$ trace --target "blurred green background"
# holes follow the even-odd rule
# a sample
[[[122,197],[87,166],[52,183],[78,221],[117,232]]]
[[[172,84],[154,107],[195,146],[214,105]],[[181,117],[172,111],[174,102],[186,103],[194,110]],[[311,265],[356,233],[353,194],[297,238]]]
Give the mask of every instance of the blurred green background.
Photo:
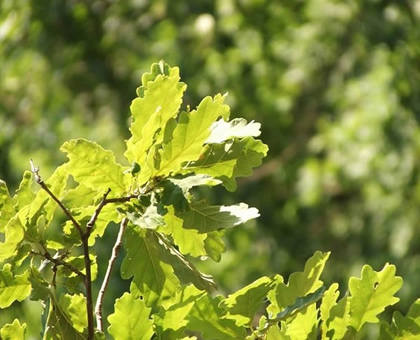
[[[256,222],[231,230],[226,236],[228,250],[218,265],[205,264],[206,270],[215,275],[222,291],[228,293],[263,275],[279,273],[286,277],[293,271],[302,270],[305,260],[317,250],[332,251],[323,279],[328,283],[339,282],[343,292],[349,275],[360,275],[361,266],[367,262],[377,271],[387,262],[397,264],[397,274],[404,277],[404,286],[399,295],[402,300],[396,307],[404,312],[420,293],[420,177],[420,0],[323,0],[301,1],[251,0],[152,1],[2,0],[0,4],[0,177],[14,190],[33,157],[45,178],[65,159],[58,147],[69,138],[82,137],[93,140],[114,151],[121,162],[125,140],[128,136],[129,107],[142,73],[148,71],[152,63],[163,59],[171,65],[180,67],[181,77],[188,85],[184,105],[196,106],[203,96],[227,92],[233,116],[262,122],[262,140],[270,146],[269,156],[252,177],[240,180],[238,192],[229,193],[221,189],[208,193],[210,200],[223,204],[242,201],[258,208],[262,216]],[[120,285],[114,283],[114,296],[121,296]],[[110,245],[104,245],[103,251],[105,262]]]

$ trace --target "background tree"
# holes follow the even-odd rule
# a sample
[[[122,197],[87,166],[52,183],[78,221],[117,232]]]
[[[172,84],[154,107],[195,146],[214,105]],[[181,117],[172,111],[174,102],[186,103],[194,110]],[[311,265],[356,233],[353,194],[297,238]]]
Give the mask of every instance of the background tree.
[[[230,232],[227,236],[231,251],[225,255],[215,274],[225,290],[237,288],[263,274],[280,272],[284,275],[300,269],[305,260],[317,250],[333,251],[326,273],[335,281],[360,272],[361,265],[366,262],[378,270],[386,262],[394,263],[406,281],[401,292],[403,306],[414,299],[420,275],[419,248],[419,170],[420,54],[420,1],[340,1],[326,0],[283,2],[266,0],[174,1],[134,1],[123,3],[108,1],[57,1],[3,0],[0,9],[0,178],[16,186],[30,158],[34,158],[47,176],[65,157],[57,151],[64,141],[76,137],[92,139],[122,155],[121,135],[126,137],[128,109],[141,75],[152,63],[162,59],[181,68],[181,76],[189,85],[186,103],[194,107],[202,97],[210,93],[229,92],[228,101],[233,114],[262,122],[262,138],[271,148],[265,164],[251,179],[242,181],[234,195],[216,191],[219,202],[244,201],[260,209],[261,217],[255,224]]]

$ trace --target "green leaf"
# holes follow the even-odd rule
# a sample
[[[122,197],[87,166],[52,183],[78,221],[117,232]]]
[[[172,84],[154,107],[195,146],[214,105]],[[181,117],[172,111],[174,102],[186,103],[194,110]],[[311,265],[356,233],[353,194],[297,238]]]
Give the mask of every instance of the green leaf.
[[[350,318],[349,311],[349,304],[346,297],[342,299],[337,304],[337,299],[339,295],[338,284],[334,282],[330,287],[325,293],[320,308],[321,318],[322,322],[321,327],[322,339],[342,339],[347,331],[349,319]]]
[[[380,335],[380,339],[387,340],[415,340],[419,338],[420,334],[420,299],[417,299],[412,305],[409,310],[406,316],[404,316],[398,311],[394,312],[391,325],[389,325],[385,322],[382,322],[381,326]]]
[[[87,328],[87,318],[86,299],[82,293],[74,295],[65,294],[60,296],[59,305],[64,314],[65,313],[73,328],[79,332],[83,333],[84,329]]]
[[[190,204],[190,210],[182,214],[181,216],[184,220],[183,227],[187,229],[193,229],[197,230],[201,233],[208,233],[215,230],[230,228],[244,223],[259,216],[259,211],[255,208],[249,208],[245,203],[229,206],[211,206],[202,201],[200,202]]]
[[[229,107],[223,104],[224,100],[224,96],[218,95],[213,98],[208,97],[204,98],[196,110],[189,112],[182,112],[179,117],[178,122],[173,132],[172,139],[168,142],[163,144],[160,153],[160,160],[153,171],[152,176],[165,176],[171,173],[175,174],[180,171],[183,165],[187,162],[196,160],[201,156],[203,145],[210,135],[210,130],[211,126],[216,119],[220,117],[228,117],[229,113]]]
[[[307,295],[303,297],[298,297],[292,305],[288,306],[279,313],[273,319],[269,319],[269,321],[275,323],[279,322],[300,311],[304,309],[310,305],[320,300],[323,296],[326,288],[322,286],[314,292]]]
[[[223,318],[234,320],[237,326],[250,325],[256,313],[262,306],[268,292],[274,287],[275,283],[270,277],[263,277],[230,295],[220,303],[220,307],[226,309],[227,313]]]
[[[188,323],[186,317],[196,301],[207,294],[207,292],[197,289],[194,285],[183,286],[180,291],[178,291],[171,304],[167,309],[163,308],[160,309],[158,314],[153,315],[157,330],[157,335],[164,339],[180,339],[184,335],[184,331]]]
[[[260,123],[256,123],[252,120],[248,125],[246,120],[242,118],[235,118],[228,122],[221,119],[211,125],[211,133],[209,137],[206,141],[207,144],[221,143],[229,139],[236,138],[242,138],[250,136],[255,137],[259,136],[261,133],[260,129],[261,125]]]
[[[192,229],[186,230],[188,229],[183,228],[183,220],[175,215],[174,208],[170,206],[167,208],[168,212],[164,215],[165,226],[159,230],[162,234],[170,235],[182,254],[188,254],[194,257],[198,257],[207,255],[207,252],[205,248],[205,239],[209,236],[204,233],[200,233],[196,230]]]
[[[0,272],[0,308],[6,308],[10,306],[14,301],[22,301],[30,295],[31,291],[31,285],[28,279],[28,273],[23,274],[14,276],[11,270],[11,263],[5,264]]]
[[[78,183],[95,190],[104,191],[111,189],[110,196],[117,197],[123,195],[129,187],[130,183],[130,175],[125,173],[123,167],[115,161],[115,156],[111,151],[105,150],[99,145],[94,142],[88,141],[84,139],[77,139],[66,142],[62,145],[61,150],[67,153],[69,160],[67,168],[68,173],[73,176]]]
[[[149,340],[152,336],[154,332],[153,329],[153,322],[149,317],[151,312],[151,308],[146,307],[144,301],[128,293],[124,293],[122,297],[116,300],[114,313],[108,316],[108,320],[110,324],[108,331],[115,339],[128,340]]]
[[[4,233],[5,235],[5,242],[0,242],[0,263],[9,258],[17,254],[18,249],[20,245],[24,238],[24,229],[18,217],[16,216],[11,218],[5,227]]]
[[[304,270],[304,272],[295,272],[290,275],[287,286],[283,281],[283,278],[279,275],[274,276],[277,282],[277,288],[269,292],[268,297],[271,303],[271,304],[267,309],[271,315],[276,315],[289,306],[294,304],[297,298],[306,296],[306,295],[314,292],[322,286],[323,286],[323,282],[319,279],[330,253],[324,253],[317,251],[306,263]]]
[[[163,136],[157,132],[165,127],[168,121],[176,116],[182,102],[182,97],[186,87],[185,83],[180,82],[179,72],[179,68],[169,68],[166,63],[162,68],[156,64],[152,64],[151,73],[144,75],[142,79],[143,85],[139,92],[138,90],[139,98],[134,99],[130,107],[133,120],[130,129],[132,135],[127,142],[127,150],[125,154],[130,163],[135,162],[142,167],[145,162],[146,156],[148,151],[152,145],[161,143]],[[160,73],[165,67],[167,72]]]
[[[50,301],[49,313],[48,317],[47,326],[45,330],[44,339],[52,339],[57,340],[65,339],[84,340],[88,339],[87,333],[83,334],[75,330],[69,317],[61,308],[59,305],[54,305]]]
[[[379,322],[377,315],[384,311],[386,307],[394,304],[400,300],[393,295],[401,288],[403,282],[402,278],[395,276],[396,269],[394,265],[386,264],[380,272],[375,272],[370,266],[366,265],[362,268],[361,278],[351,278],[349,282],[349,289],[351,294],[350,301],[350,325],[358,332],[366,322],[375,323]]]
[[[26,328],[26,324],[25,323],[21,325],[19,320],[15,319],[11,324],[7,324],[2,327],[0,331],[0,338],[3,340],[24,340],[25,338]]]
[[[230,191],[236,190],[236,177],[251,176],[253,168],[262,164],[262,158],[267,155],[268,147],[259,140],[256,140],[251,137],[246,137],[241,140],[237,140],[229,141],[223,144],[215,144],[207,145],[197,161],[189,163],[182,172],[186,173],[192,171],[197,174],[205,174],[223,181],[223,185]]]
[[[199,289],[206,290],[210,290],[214,288],[215,284],[212,277],[208,275],[202,273],[184,256],[161,235],[159,233],[155,233],[165,251],[161,253],[161,260],[169,264],[173,267],[175,275],[180,279],[181,283],[186,284],[192,283]]]
[[[160,244],[155,234],[148,229],[142,229],[129,225],[126,230],[124,236],[125,240],[124,245],[127,252],[121,266],[121,274],[123,279],[129,279],[133,276],[133,281],[145,299],[146,306],[154,306],[158,303],[173,296],[176,292],[179,286],[179,279],[173,274],[173,269],[169,264],[162,262],[161,257],[164,250]]]
[[[16,210],[20,210],[21,209],[32,202],[35,196],[31,189],[33,180],[32,177],[32,172],[28,171],[25,171],[21,182],[17,191],[16,192],[14,198],[13,196],[13,201],[15,205]]]
[[[186,318],[188,322],[187,327],[186,325],[187,330],[199,332],[201,333],[204,339],[222,339],[226,340],[230,339],[235,340],[246,339],[246,332],[245,327],[238,327],[233,320],[225,319],[223,317],[224,311],[218,307],[223,298],[219,296],[214,298],[207,294],[197,299]]]
[[[11,218],[16,214],[15,210],[13,206],[14,204],[11,197],[10,196],[6,183],[4,181],[0,180],[0,233],[4,233],[5,227],[9,220]]]

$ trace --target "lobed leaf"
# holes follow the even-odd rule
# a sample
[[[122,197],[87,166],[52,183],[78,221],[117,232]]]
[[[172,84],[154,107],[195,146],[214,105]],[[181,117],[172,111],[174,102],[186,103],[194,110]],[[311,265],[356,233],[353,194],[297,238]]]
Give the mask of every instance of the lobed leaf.
[[[73,295],[65,294],[60,296],[59,305],[61,309],[66,315],[73,328],[77,331],[81,333],[87,328],[86,298],[82,293]]]
[[[0,180],[0,233],[4,233],[5,227],[9,220],[11,218],[16,214],[15,210],[13,206],[14,204],[11,197],[10,196],[6,183],[4,181]]]
[[[151,308],[149,308],[145,305],[144,301],[139,298],[135,298],[132,294],[126,293],[121,297],[115,301],[115,312],[107,317],[110,324],[108,328],[109,333],[116,339],[120,340],[150,340],[154,332],[153,327],[153,322],[149,317],[151,312]]]
[[[386,307],[394,304],[400,300],[393,295],[401,288],[403,282],[401,277],[395,276],[396,269],[394,265],[386,264],[380,272],[375,272],[370,266],[366,265],[362,268],[362,275],[360,279],[356,278],[351,278],[349,282],[349,288],[351,295],[349,299],[350,303],[350,325],[358,332],[365,323],[375,323],[379,322],[377,315],[384,311]]]
[[[127,150],[125,154],[126,158],[130,161],[142,165],[145,163],[146,156],[152,145],[161,143],[163,136],[157,132],[163,130],[169,120],[177,116],[179,108],[182,102],[182,97],[186,87],[185,83],[180,82],[179,69],[175,67],[170,69],[167,64],[153,64],[151,68],[151,73],[144,75],[142,79],[143,85],[138,93],[139,97],[133,100],[130,108],[132,115],[132,123],[130,129],[132,135],[127,142]]]
[[[25,338],[26,328],[26,324],[20,324],[20,321],[16,318],[11,324],[7,324],[2,327],[0,331],[0,339],[5,340],[24,340]]]
[[[420,299],[417,299],[411,306],[406,316],[404,316],[398,311],[394,312],[391,325],[389,325],[385,322],[382,322],[380,332],[380,338],[384,340],[414,340],[420,338]]]
[[[24,238],[25,232],[24,234],[24,229],[18,217],[16,216],[11,218],[5,227],[4,234],[5,241],[0,243],[0,263],[6,260],[17,254],[20,245]]]
[[[120,164],[116,163],[114,154],[111,151],[105,150],[98,144],[84,139],[75,139],[67,142],[62,145],[61,150],[66,153],[69,160],[67,168],[68,173],[73,176],[77,182],[87,187],[95,190],[104,192],[111,188],[111,196],[117,197],[126,193],[130,185],[130,174],[124,173],[124,169]]]
[[[28,279],[28,272],[23,274],[14,276],[11,270],[11,264],[7,262],[3,267],[0,272],[0,308],[6,308],[10,306],[14,301],[22,301],[30,295],[31,291],[31,284]]]

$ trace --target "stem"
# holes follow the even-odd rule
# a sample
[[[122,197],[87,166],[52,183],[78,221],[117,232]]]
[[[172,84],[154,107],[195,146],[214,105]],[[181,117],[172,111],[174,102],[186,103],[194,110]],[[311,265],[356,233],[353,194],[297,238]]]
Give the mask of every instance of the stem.
[[[95,308],[96,319],[97,327],[101,332],[103,331],[102,312],[102,306],[104,298],[105,292],[109,283],[112,271],[122,244],[122,238],[126,227],[128,223],[128,219],[124,218],[121,223],[118,235],[112,250],[112,252],[105,275],[104,279],[101,286],[98,296]]]
[[[81,236],[83,235],[83,231],[81,226],[75,219],[72,215],[71,213],[57,197],[51,191],[47,186],[39,174],[39,168],[34,166],[33,162],[34,161],[30,160],[31,168],[31,170],[35,177],[36,181],[41,187],[44,191],[46,191],[51,198],[55,201],[66,215],[72,222],[73,224],[76,228]]]
[[[86,232],[82,237],[82,243],[84,256],[85,268],[86,274],[84,284],[85,282],[86,294],[86,300],[88,328],[88,340],[94,340],[94,326],[93,311],[92,288],[91,265],[89,254],[89,249],[88,240],[89,236]]]
[[[111,191],[111,189],[108,189],[104,195],[100,203],[96,209],[94,213],[89,221],[86,226],[87,227],[86,230],[87,237],[89,237],[92,231],[94,225],[102,209],[107,203],[107,197]]]
[[[87,310],[88,332],[88,340],[94,340],[94,324],[93,313],[92,290],[91,267],[91,263],[89,255],[89,247],[88,242],[90,231],[83,232],[81,225],[77,222],[70,212],[64,205],[47,186],[41,177],[39,173],[39,168],[34,166],[32,159],[30,162],[31,166],[31,170],[34,175],[37,182],[59,206],[71,221],[78,231],[80,235],[82,243],[84,256],[85,268],[86,273],[84,278],[84,282],[86,290],[86,304]],[[95,219],[96,221],[97,215]]]

